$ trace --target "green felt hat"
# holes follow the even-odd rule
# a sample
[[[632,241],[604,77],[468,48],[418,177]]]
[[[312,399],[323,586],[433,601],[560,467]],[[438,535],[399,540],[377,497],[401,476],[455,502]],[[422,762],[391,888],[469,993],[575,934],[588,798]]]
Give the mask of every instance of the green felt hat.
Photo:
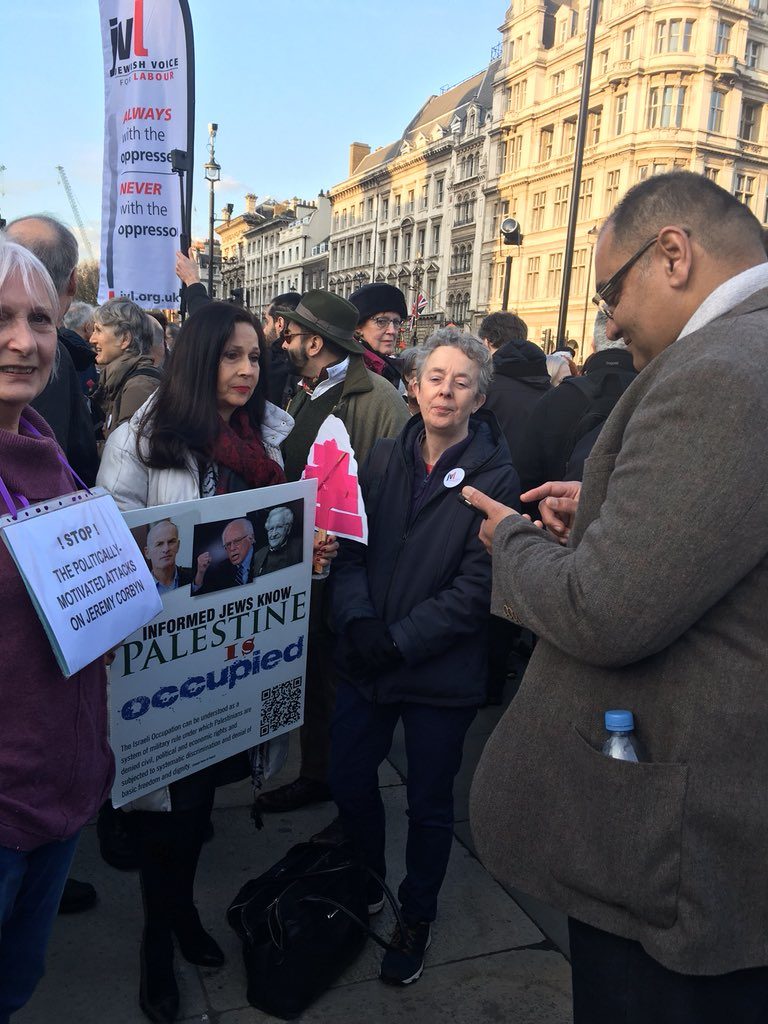
[[[295,310],[279,310],[287,321],[296,323],[332,341],[348,352],[355,354],[362,354],[364,350],[362,345],[354,338],[359,316],[357,308],[341,296],[322,290],[312,290],[303,294],[301,301]]]

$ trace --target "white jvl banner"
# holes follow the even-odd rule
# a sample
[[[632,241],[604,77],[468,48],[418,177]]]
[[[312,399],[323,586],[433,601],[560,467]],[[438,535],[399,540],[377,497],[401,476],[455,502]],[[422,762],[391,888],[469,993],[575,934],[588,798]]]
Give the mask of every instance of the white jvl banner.
[[[302,725],[316,482],[306,481],[123,513],[125,519],[145,558],[163,602],[162,613],[123,642],[110,669],[110,738],[117,766],[112,800],[117,807],[161,786]]]
[[[171,149],[187,150],[187,52],[180,0],[99,0],[105,80],[105,124],[99,302],[124,295],[144,308],[179,308],[179,282],[174,273],[175,251],[180,247],[181,217],[178,179],[171,167]]]

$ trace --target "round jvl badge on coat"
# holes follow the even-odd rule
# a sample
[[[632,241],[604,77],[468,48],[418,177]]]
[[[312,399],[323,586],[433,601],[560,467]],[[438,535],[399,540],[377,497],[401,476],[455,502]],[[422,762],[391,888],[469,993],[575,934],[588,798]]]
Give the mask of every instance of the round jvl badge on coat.
[[[461,484],[465,477],[465,471],[462,467],[457,467],[448,472],[445,476],[443,481],[445,488],[453,488]]]

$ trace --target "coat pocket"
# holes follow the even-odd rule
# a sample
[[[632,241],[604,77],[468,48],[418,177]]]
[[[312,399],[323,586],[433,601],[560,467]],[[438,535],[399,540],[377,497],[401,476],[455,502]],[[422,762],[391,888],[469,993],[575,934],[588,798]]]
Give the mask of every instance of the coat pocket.
[[[662,928],[670,928],[676,920],[681,858],[681,834],[688,774],[687,764],[631,763],[610,759],[594,748],[572,724],[565,737],[564,768],[558,802],[561,841],[552,854],[550,870],[554,878],[565,887],[605,904],[620,908],[643,922]]]

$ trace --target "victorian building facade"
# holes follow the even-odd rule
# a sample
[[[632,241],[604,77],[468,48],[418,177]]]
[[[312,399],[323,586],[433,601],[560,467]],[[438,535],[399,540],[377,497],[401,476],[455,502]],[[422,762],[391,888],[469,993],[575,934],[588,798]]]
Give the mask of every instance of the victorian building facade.
[[[365,283],[374,281],[391,283],[402,289],[410,308],[420,292],[428,300],[421,319],[425,328],[448,319],[466,323],[476,300],[474,267],[479,255],[479,231],[484,209],[482,186],[486,168],[486,122],[490,117],[494,77],[500,64],[496,62],[468,80],[428,100],[406,128],[400,140],[372,151],[368,145],[354,142],[350,147],[349,177],[329,191],[332,209],[328,289],[346,296]]]
[[[763,108],[768,99],[768,18],[764,0],[603,0],[597,26],[567,325],[567,335],[588,353],[592,321],[590,300],[596,230],[622,195],[638,180],[680,167],[706,174],[748,205],[764,223],[768,220],[768,121]],[[500,309],[506,254],[513,254],[509,305],[528,322],[531,340],[554,344],[569,204],[586,34],[588,3],[515,0],[502,24],[502,62],[494,81],[493,116],[488,132],[488,171],[483,187],[486,209],[479,273],[479,309]],[[500,223],[507,214],[519,220],[524,239],[519,251],[501,246]]]

